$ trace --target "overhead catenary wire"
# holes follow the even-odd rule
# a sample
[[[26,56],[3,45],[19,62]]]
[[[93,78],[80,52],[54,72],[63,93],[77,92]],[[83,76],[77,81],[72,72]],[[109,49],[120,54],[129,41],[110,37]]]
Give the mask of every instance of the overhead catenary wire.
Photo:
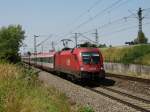
[[[102,14],[106,12],[107,10],[112,8],[122,1],[123,0],[117,0],[117,1],[113,3],[109,6],[96,14],[96,15],[92,17],[80,24],[76,27],[73,29],[75,30],[80,28],[85,25],[91,21],[92,21]]]
[[[98,27],[98,29],[100,29],[105,28],[114,24],[116,24],[120,21],[126,20],[126,19],[131,17],[132,15],[129,17],[128,16],[115,20],[110,22]],[[68,31],[70,32],[65,33],[62,35],[58,35],[61,39],[63,37],[64,38],[66,36],[71,35],[73,31]],[[120,1],[120,2],[118,2],[122,4],[118,4],[120,5],[116,7],[120,7],[123,3],[121,3],[122,0],[118,0],[116,1]],[[126,28],[124,28],[120,30],[124,30],[125,29],[125,30],[128,28]],[[91,31],[94,31],[95,27],[94,29],[90,30]],[[118,30],[114,32],[119,32],[119,30]],[[136,26],[131,26],[134,27],[138,27]],[[109,9],[115,8],[113,7]],[[96,16],[95,14],[94,18]],[[131,28],[129,27],[128,27],[129,29]],[[148,10],[150,9],[145,9]],[[82,32],[85,33],[87,32]],[[127,3],[127,0],[126,1]],[[115,6],[116,6],[116,5],[115,4]],[[93,20],[94,20],[94,19],[93,18]],[[92,21],[92,20],[91,19],[91,21]],[[81,27],[82,27],[82,26],[81,25]],[[58,39],[58,41],[59,41],[59,40]],[[89,31],[88,31],[88,32],[89,32]]]
[[[115,20],[110,23],[103,24],[103,25],[98,27],[97,29],[102,29],[117,23],[132,17],[133,14],[131,14],[131,15],[120,18]],[[94,44],[95,42],[84,35],[83,34],[85,34],[91,31],[94,31],[96,29],[93,29],[82,33],[83,38],[85,37],[85,39],[86,39],[93,42]],[[73,34],[70,32],[70,34],[68,33],[67,35]],[[81,34],[81,33],[80,32],[80,34]]]
[[[81,33],[79,33],[81,37],[82,35],[82,38],[89,40],[91,42],[96,44],[96,42],[90,39]]]
[[[122,2],[121,1],[119,5],[112,8],[112,9],[115,8],[117,9],[121,6],[129,2],[130,1],[132,0],[126,0]]]
[[[71,24],[71,25],[75,23],[79,20],[81,19],[79,18],[81,18],[90,12],[92,11],[90,10],[92,10],[99,4],[104,0],[98,0],[94,2],[87,10],[82,13],[74,20],[73,21]]]
[[[135,13],[130,14],[132,15],[127,16],[114,20],[113,21],[102,25],[98,27],[97,28],[97,29],[101,29],[105,28],[114,24],[116,24],[121,21],[126,20],[130,18],[133,18],[131,17],[137,14]],[[94,30],[93,28],[92,30],[90,30],[82,33],[87,33]],[[150,9],[150,8],[146,8],[148,9],[142,9],[145,10]]]
[[[146,18],[147,18],[149,17],[145,17],[150,13],[150,8],[147,8],[142,10],[146,12],[147,13],[143,16]]]
[[[47,38],[36,45],[36,47],[37,47],[41,45],[51,38],[53,36],[52,33],[49,37],[48,35],[48,38]]]
[[[130,30],[130,29],[138,27],[138,25],[133,25],[135,26],[131,26],[124,28],[122,28],[122,29],[111,32],[108,32],[110,33],[100,35],[101,37],[104,36],[112,35],[116,33],[121,33],[119,32]],[[150,22],[145,23],[142,25],[146,25],[145,26],[150,24]]]
[[[107,34],[99,35],[101,36],[105,36],[111,34],[112,35],[116,33],[118,33],[124,31],[129,30],[133,28],[138,27],[138,25],[134,25],[136,26],[132,26],[121,29],[113,32],[111,32]],[[124,17],[120,19],[118,19],[114,21],[113,21],[116,25],[116,22],[124,19],[130,18],[133,14],[132,15],[125,17]],[[103,28],[109,25],[110,25],[110,23],[109,24],[105,24],[102,26],[98,28]],[[149,25],[150,23],[150,22],[146,23],[143,25]],[[88,32],[83,32],[86,33]],[[111,22],[111,24],[112,24],[112,23]],[[90,41],[91,41],[91,40],[90,39]]]
[[[98,17],[100,14],[105,12],[109,9],[110,9],[116,5],[123,0],[117,0],[117,1],[112,3],[111,5],[99,12],[93,17],[82,23],[68,32],[69,33],[64,34],[67,35],[73,33],[73,31],[80,28],[81,26],[86,24]],[[63,35],[62,34],[62,36],[63,36]]]
[[[100,35],[101,37],[105,36],[113,35],[117,33],[124,32],[122,31],[132,30],[130,29],[138,27],[138,25],[133,25],[135,26],[131,26],[124,28],[111,32],[104,34]],[[97,43],[96,42],[90,39],[81,33],[80,34],[82,37],[83,38],[93,43]],[[146,26],[150,24],[150,22],[147,22],[142,25],[145,25]],[[106,38],[107,38],[108,37],[106,37]]]
[[[91,21],[98,17],[101,13],[105,13],[107,10],[112,8],[118,4],[122,1],[124,0],[118,0],[114,2],[106,8],[99,12],[93,17],[89,19],[83,23],[82,23],[76,27],[72,30],[71,30],[67,33],[61,36],[61,37],[72,34],[74,31],[74,30],[78,29]],[[93,10],[91,9],[95,6],[94,5],[90,8],[88,9],[91,10]],[[126,0],[124,3],[127,3],[128,0]],[[123,5],[123,3],[121,4],[119,6]],[[101,1],[96,1],[99,2]],[[96,2],[95,1],[95,3],[96,3]]]
[[[95,8],[93,7],[95,7],[103,1],[104,0],[98,0],[96,1],[85,11],[76,18],[74,19],[72,23],[69,24],[69,26],[71,26],[75,23],[81,18],[92,10]],[[57,35],[61,37],[69,35],[73,33],[71,30],[70,32],[64,33],[62,34],[64,35],[61,34],[59,34]],[[61,36],[59,35],[63,35]]]
[[[97,29],[103,29],[110,26],[114,24],[116,24],[124,20],[124,21],[131,17],[132,17],[132,13],[131,15],[122,17],[118,19],[112,21],[104,24],[96,28]],[[89,32],[94,31],[96,29],[92,29],[84,32],[82,33],[85,34]]]

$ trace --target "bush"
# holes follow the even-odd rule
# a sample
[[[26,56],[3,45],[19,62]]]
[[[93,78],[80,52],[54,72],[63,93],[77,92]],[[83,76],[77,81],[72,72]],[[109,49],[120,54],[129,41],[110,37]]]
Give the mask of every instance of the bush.
[[[94,111],[90,106],[86,106],[81,108],[77,111],[80,112],[94,112]]]

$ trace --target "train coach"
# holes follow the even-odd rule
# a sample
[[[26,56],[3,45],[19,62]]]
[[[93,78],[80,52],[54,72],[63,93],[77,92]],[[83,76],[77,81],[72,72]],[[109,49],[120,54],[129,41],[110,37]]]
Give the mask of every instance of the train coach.
[[[45,70],[53,72],[51,71],[54,71],[54,56],[55,52],[53,51],[49,51],[51,52],[46,52],[34,54],[31,54],[31,56],[27,55],[26,56],[22,56],[22,61],[30,65],[32,65]]]
[[[82,48],[66,49],[66,48],[61,51],[57,52],[41,53],[40,55],[40,53],[35,56],[31,56],[30,58],[31,58],[30,64],[50,71],[56,71],[54,72],[64,73],[73,78],[80,79],[92,79],[105,78],[105,73],[103,65],[103,58],[101,53],[99,49],[97,48]],[[24,57],[23,60],[24,61],[27,63],[29,63],[29,59],[28,57]]]

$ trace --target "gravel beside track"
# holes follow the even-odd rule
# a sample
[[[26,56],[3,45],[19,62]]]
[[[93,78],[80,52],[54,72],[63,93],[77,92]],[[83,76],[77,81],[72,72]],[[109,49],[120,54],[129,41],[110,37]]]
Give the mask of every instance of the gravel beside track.
[[[42,71],[40,72],[39,73],[39,79],[44,82],[47,86],[51,86],[54,87],[60,91],[64,93],[69,97],[71,102],[75,102],[78,105],[88,105],[92,106],[95,111],[96,112],[138,112],[138,111],[132,108],[118,102],[102,95],[98,94],[87,89],[72,83],[59,77],[43,71]]]

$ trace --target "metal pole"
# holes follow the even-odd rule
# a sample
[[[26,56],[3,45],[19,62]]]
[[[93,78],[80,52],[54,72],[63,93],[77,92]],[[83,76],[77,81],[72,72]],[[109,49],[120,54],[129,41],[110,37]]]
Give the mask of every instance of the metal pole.
[[[55,50],[54,42],[53,40],[51,44],[52,46],[52,50],[56,51]]]
[[[30,58],[31,54],[32,53],[28,52],[27,53],[29,57],[29,61],[28,59],[29,63],[29,70],[30,68]]]
[[[35,62],[35,66],[37,63],[37,55],[36,42],[36,38],[40,36],[34,35],[34,50]]]
[[[78,40],[77,42],[78,34],[79,33],[75,33],[75,45],[76,43],[75,47],[77,48],[77,44]]]
[[[29,56],[29,70],[30,68],[30,54]]]
[[[139,32],[142,32],[142,19],[143,21],[142,13],[142,9],[140,7],[138,13],[139,25]]]
[[[98,30],[96,28],[95,33],[92,34],[95,34],[95,41],[97,46],[98,46],[99,40],[98,34]]]

